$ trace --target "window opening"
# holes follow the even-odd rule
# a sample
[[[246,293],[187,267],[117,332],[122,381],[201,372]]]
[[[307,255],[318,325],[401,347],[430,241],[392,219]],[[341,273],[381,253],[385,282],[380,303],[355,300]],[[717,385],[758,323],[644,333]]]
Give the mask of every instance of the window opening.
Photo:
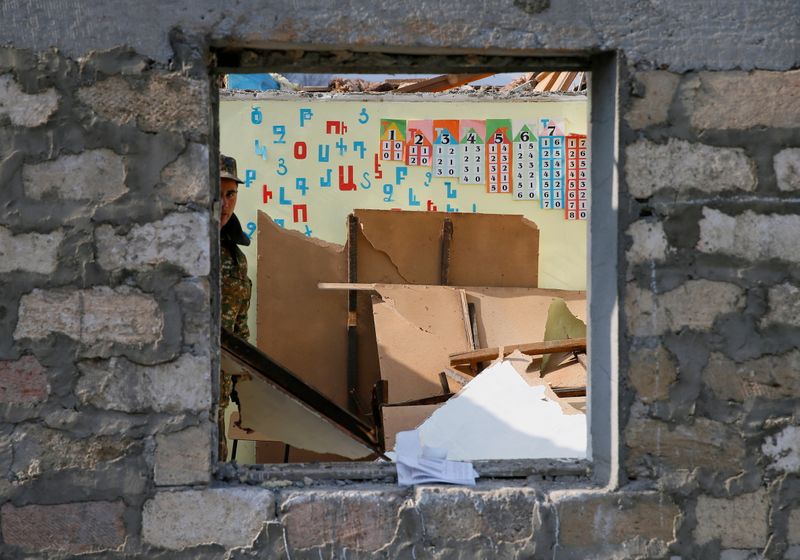
[[[587,446],[587,225],[591,206],[587,71],[553,71],[506,74],[370,75],[275,74],[225,75],[219,102],[220,152],[236,160],[234,170],[221,161],[220,174],[240,180],[235,212],[249,246],[239,246],[247,263],[252,295],[246,323],[252,347],[233,334],[223,333],[223,372],[236,374],[235,402],[225,407],[229,457],[241,463],[269,463],[391,459],[397,432],[418,428],[423,445],[446,448],[450,459],[585,458]],[[507,358],[502,365],[491,365],[501,354]]]

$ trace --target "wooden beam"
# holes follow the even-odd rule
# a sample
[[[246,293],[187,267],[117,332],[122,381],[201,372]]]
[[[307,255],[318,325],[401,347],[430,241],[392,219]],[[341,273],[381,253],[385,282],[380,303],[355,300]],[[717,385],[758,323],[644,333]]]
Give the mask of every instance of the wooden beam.
[[[374,283],[347,283],[325,282],[318,283],[318,288],[322,290],[339,290],[362,291],[375,291],[380,284]]]
[[[560,75],[554,84],[552,90],[558,92],[565,91],[567,87],[571,84],[575,77],[576,73],[574,72],[559,72]]]
[[[448,285],[451,246],[453,234],[453,226],[452,222],[449,218],[445,218],[443,224],[441,241],[440,270],[440,285]]]
[[[375,428],[376,438],[383,451],[385,451],[385,437],[383,419],[381,409],[388,401],[388,381],[381,379],[374,384],[372,392],[372,409],[373,421]]]
[[[393,92],[402,93],[429,93],[445,91],[475,81],[494,75],[494,73],[486,73],[484,74],[447,74],[438,76],[412,84],[408,84],[398,88]]]
[[[348,294],[347,339],[347,380],[348,406],[351,412],[358,413],[358,341],[357,326],[358,322],[357,311],[357,292],[349,289]],[[359,227],[359,218],[352,213],[348,217],[348,283],[357,283],[357,242]]]
[[[503,356],[510,354],[516,350],[520,350],[523,354],[530,355],[536,355],[566,352],[574,352],[585,351],[586,345],[586,338],[558,340],[503,346]],[[456,353],[450,355],[450,366],[465,365],[485,361],[494,360],[500,356],[500,348],[485,348],[469,352]]]

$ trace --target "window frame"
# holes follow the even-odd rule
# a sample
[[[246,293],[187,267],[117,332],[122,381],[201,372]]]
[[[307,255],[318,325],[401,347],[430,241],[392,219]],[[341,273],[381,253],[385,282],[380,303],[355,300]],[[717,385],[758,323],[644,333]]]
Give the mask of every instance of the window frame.
[[[210,75],[213,130],[209,142],[210,177],[219,178],[219,96],[218,79],[221,74],[269,72],[408,73],[467,73],[572,70],[588,71],[589,128],[592,190],[588,231],[588,277],[587,282],[589,375],[587,386],[587,414],[588,434],[586,459],[533,459],[472,461],[483,479],[588,481],[598,486],[616,487],[619,483],[618,357],[619,353],[619,248],[621,234],[618,227],[619,137],[619,56],[615,53],[564,53],[556,56],[526,51],[501,54],[458,53],[392,53],[385,50],[362,51],[310,50],[282,47],[259,50],[223,46],[212,48]],[[375,483],[396,481],[395,464],[352,462],[300,464],[294,463],[238,466],[218,460],[214,446],[215,474],[220,481],[260,483],[272,481],[349,480]],[[212,337],[212,381],[214,389],[214,408],[219,402],[220,337]],[[219,286],[219,264],[218,231],[212,234],[212,285]],[[219,331],[219,288],[211,293],[213,328]],[[219,192],[212,188],[213,211],[218,210]]]

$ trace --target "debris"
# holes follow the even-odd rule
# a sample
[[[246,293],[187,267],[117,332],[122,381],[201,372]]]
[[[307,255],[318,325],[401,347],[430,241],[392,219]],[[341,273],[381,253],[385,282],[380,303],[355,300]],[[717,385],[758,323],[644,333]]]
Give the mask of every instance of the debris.
[[[586,416],[559,399],[543,381],[533,381],[534,385],[527,383],[507,360],[486,369],[437,410],[418,429],[421,445],[446,449],[449,457],[455,460],[544,458],[582,458],[586,457],[587,435]]]
[[[240,403],[240,416],[239,427],[246,432],[256,432],[269,441],[284,442],[292,446],[320,453],[331,453],[353,459],[363,458],[380,454],[379,447],[371,428],[313,388],[304,383],[290,371],[274,362],[256,348],[223,329],[221,339],[221,369],[227,373],[238,376],[237,387]]]
[[[479,475],[471,463],[447,460],[447,450],[421,445],[417,430],[401,432],[397,433],[396,457],[398,480],[399,486],[409,486],[428,483],[443,483],[475,486],[475,480]]]

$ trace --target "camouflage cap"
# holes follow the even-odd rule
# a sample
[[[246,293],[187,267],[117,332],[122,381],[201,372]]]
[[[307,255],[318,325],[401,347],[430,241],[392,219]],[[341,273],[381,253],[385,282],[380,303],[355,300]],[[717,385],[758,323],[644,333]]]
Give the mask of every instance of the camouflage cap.
[[[237,175],[237,161],[232,157],[220,154],[220,177],[221,179],[225,178],[233,180],[240,184],[244,183]]]

